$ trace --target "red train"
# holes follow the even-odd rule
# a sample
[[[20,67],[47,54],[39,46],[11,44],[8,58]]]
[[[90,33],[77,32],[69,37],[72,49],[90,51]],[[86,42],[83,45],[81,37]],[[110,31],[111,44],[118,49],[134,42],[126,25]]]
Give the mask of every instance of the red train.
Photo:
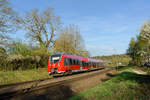
[[[98,60],[86,57],[77,56],[69,54],[62,53],[59,53],[51,55],[50,59],[48,60],[47,71],[50,74],[66,74],[74,72],[85,71],[96,69],[104,68],[105,66],[105,62],[101,60]]]

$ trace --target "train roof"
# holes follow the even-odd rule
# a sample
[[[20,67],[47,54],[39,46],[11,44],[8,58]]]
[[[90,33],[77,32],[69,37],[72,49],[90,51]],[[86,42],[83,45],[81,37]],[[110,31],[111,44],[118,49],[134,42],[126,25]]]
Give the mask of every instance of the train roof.
[[[65,57],[76,59],[84,59],[85,57],[78,56],[74,55],[64,54]]]
[[[83,61],[96,62],[105,62],[103,60],[99,60],[87,57],[77,56],[79,55],[74,55],[70,53],[56,52],[58,53],[52,54],[55,55],[64,55],[64,56],[69,58],[78,59]]]
[[[79,59],[83,61],[96,62],[104,62],[101,60],[99,60],[91,58],[79,56],[76,55],[64,54],[65,57],[76,59]]]

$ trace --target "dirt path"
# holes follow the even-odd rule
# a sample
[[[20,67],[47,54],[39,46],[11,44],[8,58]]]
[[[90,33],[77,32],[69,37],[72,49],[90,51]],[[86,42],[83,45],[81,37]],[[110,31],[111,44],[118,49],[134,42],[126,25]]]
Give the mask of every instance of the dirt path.
[[[138,74],[146,75],[147,73],[141,70],[133,69],[133,73],[134,72]]]

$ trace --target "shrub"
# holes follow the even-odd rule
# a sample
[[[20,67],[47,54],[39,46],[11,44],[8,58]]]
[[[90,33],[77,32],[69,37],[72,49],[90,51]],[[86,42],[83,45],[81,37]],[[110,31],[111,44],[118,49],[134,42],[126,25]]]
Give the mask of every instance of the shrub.
[[[9,55],[7,59],[7,63],[8,67],[5,69],[10,70],[14,70],[21,69],[21,66],[23,66],[23,62],[24,58],[22,55],[18,54],[13,54],[15,55]]]
[[[48,48],[40,47],[33,47],[35,48],[25,45],[27,44],[23,44],[19,42],[15,43],[9,47],[8,52],[9,55],[7,56],[5,49],[1,48],[0,49],[0,61],[1,59],[0,66],[0,70],[20,70],[31,69],[35,68],[38,69],[40,67],[46,67],[48,62],[48,59],[50,55],[50,52],[46,49]]]
[[[36,68],[41,67],[46,67],[48,62],[48,59],[50,55],[50,52],[45,48],[39,48],[35,50],[32,50],[31,55],[34,56],[35,62],[39,64],[38,65]]]
[[[6,51],[4,48],[0,47],[0,70],[3,69],[5,69],[6,65],[6,60],[7,56]]]

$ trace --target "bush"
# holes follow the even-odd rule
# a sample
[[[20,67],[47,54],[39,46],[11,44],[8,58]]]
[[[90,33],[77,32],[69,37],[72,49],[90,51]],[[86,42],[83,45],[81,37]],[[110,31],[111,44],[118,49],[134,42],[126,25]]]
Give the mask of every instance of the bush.
[[[44,47],[40,48],[38,47],[34,48],[30,48],[29,46],[19,43],[16,44],[10,47],[8,51],[9,51],[9,56],[7,56],[5,49],[0,49],[0,61],[1,59],[0,66],[0,70],[19,70],[34,69],[34,68],[37,69],[40,67],[46,67],[48,62],[48,59],[50,55],[50,52],[45,48]]]
[[[35,61],[38,63],[37,69],[39,67],[46,67],[47,65],[50,54],[50,52],[45,48],[38,48],[40,49],[32,50],[31,55],[34,56]],[[39,59],[39,57],[40,57],[40,58]]]
[[[7,56],[6,51],[4,48],[0,47],[0,70],[3,69],[5,69],[6,65],[6,60]]]
[[[9,55],[7,59],[7,62],[8,68],[5,69],[7,70],[16,70],[20,68],[20,66],[22,66],[24,58],[22,55],[18,54],[14,55]]]
[[[21,55],[17,54],[13,55],[8,56],[7,61],[7,65],[8,67],[4,69],[7,70],[19,70],[32,69],[37,68],[35,69],[39,68],[40,63],[39,63],[41,59],[41,57],[39,56],[30,56],[28,55],[25,57]]]

